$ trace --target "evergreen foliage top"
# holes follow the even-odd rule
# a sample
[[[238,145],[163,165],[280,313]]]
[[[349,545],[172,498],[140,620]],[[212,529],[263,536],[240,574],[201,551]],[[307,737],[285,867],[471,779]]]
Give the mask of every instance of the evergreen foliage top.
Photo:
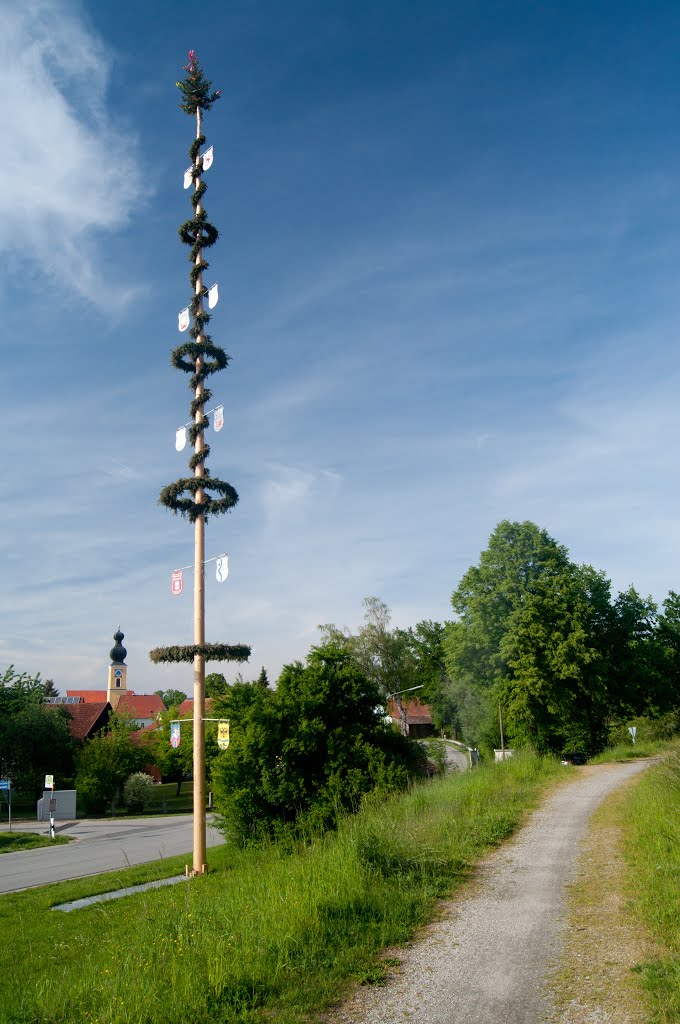
[[[210,110],[215,101],[221,97],[221,90],[212,91],[212,82],[205,77],[194,50],[188,52],[188,63],[183,67],[187,73],[184,79],[176,83],[182,94],[181,110],[190,115],[194,115],[198,109],[206,111]]]

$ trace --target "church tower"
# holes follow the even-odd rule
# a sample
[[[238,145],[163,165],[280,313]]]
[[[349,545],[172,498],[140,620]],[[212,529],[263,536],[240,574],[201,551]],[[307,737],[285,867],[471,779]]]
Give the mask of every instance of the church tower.
[[[108,670],[108,683],[107,700],[115,710],[122,694],[127,692],[126,683],[127,668],[125,664],[126,650],[122,645],[124,635],[120,630],[120,626],[114,635],[115,645],[110,651],[111,663]]]

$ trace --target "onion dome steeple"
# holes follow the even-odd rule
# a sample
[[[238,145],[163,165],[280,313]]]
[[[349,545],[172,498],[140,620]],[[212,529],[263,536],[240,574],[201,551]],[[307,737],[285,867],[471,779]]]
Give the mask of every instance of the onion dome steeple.
[[[127,653],[126,649],[122,644],[122,640],[124,639],[124,635],[121,631],[119,626],[117,631],[113,636],[113,638],[116,642],[110,652],[111,662],[113,664],[124,664]]]

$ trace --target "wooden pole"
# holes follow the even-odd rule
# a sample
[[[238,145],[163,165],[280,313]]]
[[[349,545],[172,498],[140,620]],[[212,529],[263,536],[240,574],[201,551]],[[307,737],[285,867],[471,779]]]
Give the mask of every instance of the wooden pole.
[[[502,708],[499,702],[499,717],[500,729],[501,747],[502,761],[505,761],[505,757],[504,736],[503,729]]]
[[[193,874],[204,874],[206,859],[205,761],[205,660],[204,655],[194,655],[193,773],[194,777],[193,796]],[[204,585],[205,529],[204,514],[200,513],[195,521],[194,580],[194,644],[205,644],[205,600]],[[202,292],[203,288],[202,273],[198,272],[194,294],[199,297],[198,306],[199,313],[203,312]],[[204,444],[204,430],[200,425],[195,441],[194,450],[197,455],[202,452]],[[194,423],[201,424],[204,414],[204,407],[202,403],[196,410]],[[197,462],[194,471],[195,478],[204,477],[204,462]],[[204,499],[204,489],[198,489],[195,494],[195,504],[202,504]],[[201,109],[197,107],[197,139],[201,133]],[[204,390],[203,383],[199,382],[195,391],[195,398],[199,400]],[[200,357],[196,359],[196,373],[200,372],[204,361]],[[196,260],[197,265],[202,261],[202,252],[199,248]],[[199,169],[201,156],[197,153],[195,166]],[[202,329],[195,340],[200,343],[203,339]],[[196,215],[200,214],[202,208],[200,202],[196,206]],[[199,189],[200,175],[195,179],[195,188]]]

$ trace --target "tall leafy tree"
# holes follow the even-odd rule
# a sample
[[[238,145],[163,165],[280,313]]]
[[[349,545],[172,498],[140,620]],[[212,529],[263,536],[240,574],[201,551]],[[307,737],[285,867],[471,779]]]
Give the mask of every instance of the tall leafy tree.
[[[457,728],[459,719],[456,697],[445,664],[443,643],[445,628],[442,624],[427,619],[408,629],[391,628],[391,610],[380,598],[373,596],[364,599],[364,622],[355,634],[329,623],[319,627],[325,639],[346,649],[366,676],[374,682],[384,700],[388,695],[397,693],[395,700],[405,725],[405,709],[410,698],[416,698],[431,706],[434,724],[439,728]],[[422,692],[403,692],[422,685]]]
[[[669,710],[676,708],[680,709],[680,594],[671,590],[663,603],[663,610],[658,619],[657,627],[658,647],[658,655],[661,667],[663,694],[662,700],[664,708]]]
[[[502,704],[507,732],[512,742],[529,742],[540,749],[560,745],[566,724],[571,724],[580,693],[593,685],[592,663],[603,658],[591,631],[599,613],[608,609],[608,583],[591,569],[575,567],[569,560],[567,550],[536,524],[502,521],[490,537],[488,548],[481,554],[479,564],[469,569],[452,595],[452,605],[459,618],[448,627],[445,643],[447,667],[454,680],[479,695],[477,730],[480,736],[496,744],[500,737],[495,723],[494,705]]]
[[[566,549],[533,523],[499,523],[477,565],[467,571],[451,600],[458,619],[448,627],[445,642],[447,668],[454,679],[478,695],[478,730],[493,741],[493,705],[500,702],[511,742],[528,742],[540,749],[556,749],[568,742],[596,751],[605,744],[611,721],[617,716],[641,714],[664,706],[663,660],[654,601],[640,597],[632,587],[612,601],[610,583],[602,572],[570,562]]]
[[[642,597],[633,587],[619,594],[613,604],[611,633],[609,674],[613,713],[622,716],[655,715],[668,708],[669,696],[664,671],[661,631],[657,604],[649,597]]]
[[[458,619],[448,627],[445,645],[447,667],[452,678],[487,692],[507,678],[510,671],[501,646],[513,618],[540,577],[557,573],[568,565],[567,551],[544,530],[529,522],[522,523],[502,521],[491,535],[487,549],[481,553],[479,564],[468,569],[452,596],[451,602]]]
[[[516,741],[529,742],[540,750],[560,748],[568,739],[595,750],[602,745],[612,704],[609,657],[613,616],[609,580],[590,567],[567,564],[556,571],[538,576],[508,619],[507,628],[499,647],[508,672],[495,689],[503,704],[507,724]]]

